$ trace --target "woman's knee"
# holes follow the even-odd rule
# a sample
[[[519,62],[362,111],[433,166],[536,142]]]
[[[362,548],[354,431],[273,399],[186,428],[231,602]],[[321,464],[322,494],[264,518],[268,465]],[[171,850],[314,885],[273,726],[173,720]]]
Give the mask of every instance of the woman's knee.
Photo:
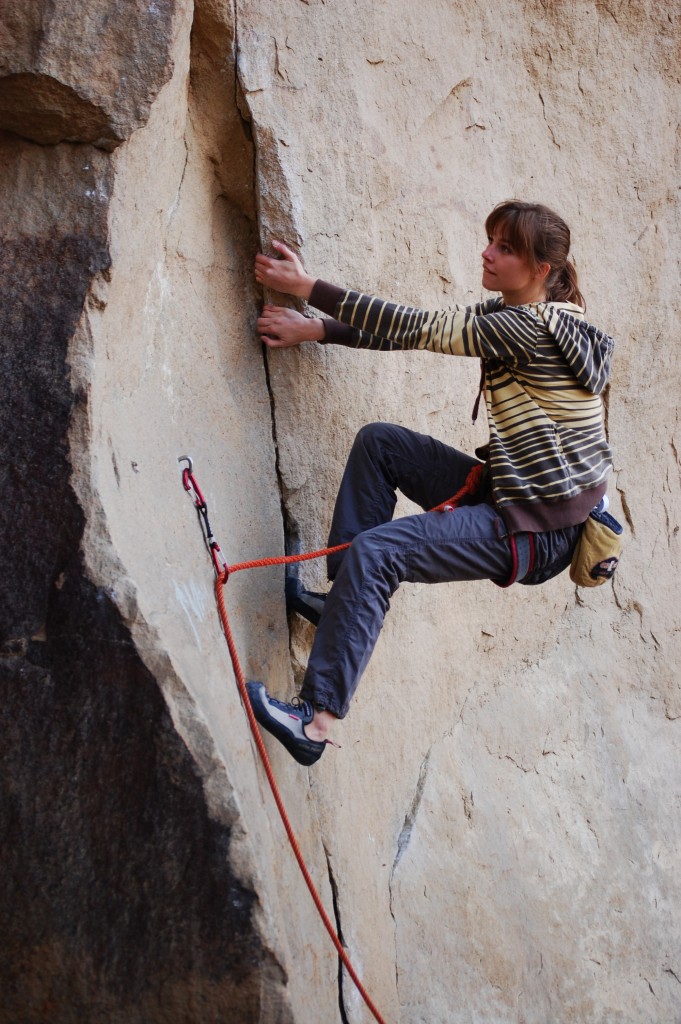
[[[373,448],[377,447],[381,448],[386,441],[392,439],[401,428],[396,425],[379,421],[366,424],[360,428],[356,435],[354,444],[361,445],[366,448]]]
[[[400,451],[404,443],[404,435],[408,433],[406,429],[392,423],[378,422],[372,422],[361,427],[355,438],[351,455],[357,458],[368,458],[373,466],[380,467],[392,464],[392,458],[396,452]]]

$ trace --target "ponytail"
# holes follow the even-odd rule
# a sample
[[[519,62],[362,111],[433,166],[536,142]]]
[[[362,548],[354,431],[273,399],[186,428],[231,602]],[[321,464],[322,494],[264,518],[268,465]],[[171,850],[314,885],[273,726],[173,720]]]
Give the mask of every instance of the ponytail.
[[[551,270],[547,279],[547,300],[552,301],[573,303],[583,308],[586,304],[579,288],[577,271],[572,260],[568,259],[560,269],[556,271]]]

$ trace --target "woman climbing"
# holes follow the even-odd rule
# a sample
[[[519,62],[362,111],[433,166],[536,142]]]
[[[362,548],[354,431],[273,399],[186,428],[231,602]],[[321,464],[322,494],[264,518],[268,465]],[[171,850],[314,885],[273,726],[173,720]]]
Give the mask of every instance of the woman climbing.
[[[475,410],[484,395],[490,432],[489,443],[472,457],[427,436],[393,424],[373,423],[361,429],[351,450],[335,506],[328,546],[353,541],[349,548],[328,558],[328,575],[333,584],[328,595],[309,594],[294,579],[287,582],[288,605],[318,624],[299,698],[290,703],[274,700],[261,682],[247,684],[257,722],[279,739],[298,762],[310,766],[322,756],[334,719],[343,718],[374,647],[393,593],[403,581],[432,583],[488,578],[501,585],[543,583],[568,567],[584,521],[603,498],[612,462],[605,431],[601,393],[608,379],[614,341],[584,319],[584,303],[569,254],[570,232],[562,218],[545,206],[512,200],[497,205],[485,222],[488,244],[482,254],[482,287],[500,295],[469,307],[455,306],[432,312],[401,306],[315,279],[285,244],[273,242],[278,257],[256,256],[255,279],[266,288],[303,298],[329,318],[311,318],[289,309],[266,304],[256,326],[262,339],[270,348],[283,348],[307,342],[330,343],[385,352],[420,350],[481,359],[481,383]],[[392,521],[397,489],[424,509],[424,513]]]

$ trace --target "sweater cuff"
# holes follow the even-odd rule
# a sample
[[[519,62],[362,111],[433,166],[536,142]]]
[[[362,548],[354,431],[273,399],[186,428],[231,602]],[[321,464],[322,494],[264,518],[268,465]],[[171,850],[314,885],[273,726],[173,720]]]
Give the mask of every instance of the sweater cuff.
[[[336,307],[346,292],[343,289],[318,279],[315,282],[308,300],[309,304],[320,310],[329,316],[333,316],[335,312]]]
[[[319,341],[322,344],[336,344],[354,347],[354,331],[351,327],[331,318],[324,318],[322,321],[325,332],[325,337]]]

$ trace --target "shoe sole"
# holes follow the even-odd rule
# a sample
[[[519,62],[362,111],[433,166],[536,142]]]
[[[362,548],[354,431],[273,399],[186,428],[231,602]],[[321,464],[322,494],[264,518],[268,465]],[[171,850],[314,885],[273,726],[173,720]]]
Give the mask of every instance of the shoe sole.
[[[264,684],[256,682],[249,682],[246,687],[254,715],[260,726],[276,738],[299,764],[308,767],[317,762],[323,754],[326,744],[293,736],[287,729],[285,725],[272,716],[271,710],[267,701],[268,695]]]

